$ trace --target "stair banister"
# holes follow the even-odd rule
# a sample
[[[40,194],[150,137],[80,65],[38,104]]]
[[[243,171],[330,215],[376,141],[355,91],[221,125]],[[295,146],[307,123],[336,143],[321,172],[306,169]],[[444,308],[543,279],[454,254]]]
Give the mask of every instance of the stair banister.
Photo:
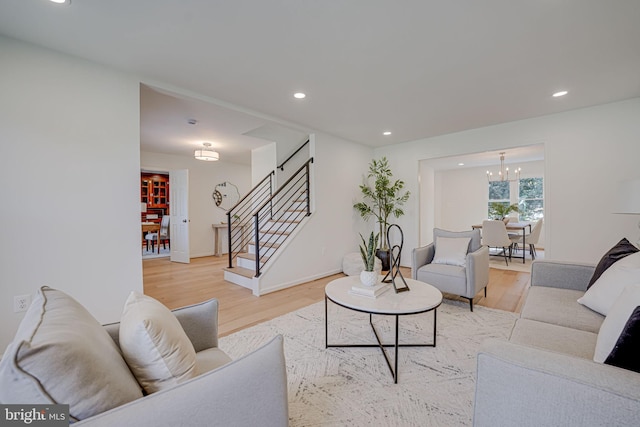
[[[284,171],[284,165],[295,156],[298,152],[302,150],[303,147],[307,145],[310,141],[308,138],[307,141],[303,143],[300,147],[287,158],[281,165],[280,165],[276,167],[282,171]]]
[[[260,216],[262,211],[269,206],[269,217],[273,219],[273,200],[277,198],[280,193],[286,194],[286,192],[291,190],[289,184],[295,179],[301,180],[297,175],[305,169],[305,188],[307,203],[307,215],[308,217],[311,213],[309,205],[310,198],[309,194],[310,190],[309,173],[310,164],[313,163],[314,159],[310,158],[273,194],[270,198],[257,208],[254,215],[254,233],[255,239],[254,243],[255,249],[255,277],[259,277],[261,273],[260,240]],[[276,231],[280,231],[279,227]]]
[[[273,199],[275,199],[281,191],[286,188],[289,183],[294,179],[299,172],[306,168],[308,173],[309,165],[311,163],[315,160],[312,157],[295,172],[270,198],[270,199],[265,202],[258,208],[256,212],[258,212],[265,208],[267,204],[272,203]],[[309,191],[309,187],[307,184],[307,192]],[[307,181],[309,179],[307,175]]]
[[[234,210],[238,208],[241,204],[256,192],[265,182],[265,181],[269,180],[269,201],[273,196],[273,178],[275,175],[275,170],[273,170],[264,178],[257,184],[241,199],[227,212],[228,236],[228,244],[229,252],[228,256],[229,264],[229,268],[233,268],[232,231],[232,215]],[[242,244],[242,236],[240,237]]]

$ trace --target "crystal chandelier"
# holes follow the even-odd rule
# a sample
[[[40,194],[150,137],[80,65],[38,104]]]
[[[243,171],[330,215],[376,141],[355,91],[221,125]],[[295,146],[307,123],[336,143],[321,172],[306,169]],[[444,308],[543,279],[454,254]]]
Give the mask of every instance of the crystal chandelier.
[[[493,173],[489,171],[486,172],[488,181],[490,182],[513,181],[519,181],[520,177],[521,168],[517,168],[515,171],[515,178],[509,179],[509,168],[507,167],[505,168],[504,160],[505,158],[505,152],[500,152],[500,170],[497,177],[493,178]]]

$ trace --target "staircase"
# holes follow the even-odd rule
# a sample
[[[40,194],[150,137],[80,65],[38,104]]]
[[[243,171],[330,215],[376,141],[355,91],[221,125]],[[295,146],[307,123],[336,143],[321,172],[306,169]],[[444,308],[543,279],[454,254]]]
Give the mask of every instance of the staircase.
[[[277,191],[273,192],[275,171],[273,171],[259,183],[228,212],[229,264],[224,270],[224,279],[250,289],[259,296],[259,278],[264,271],[269,268],[269,261],[276,259],[279,252],[311,213],[310,202],[310,166],[313,162],[313,158],[309,158]]]

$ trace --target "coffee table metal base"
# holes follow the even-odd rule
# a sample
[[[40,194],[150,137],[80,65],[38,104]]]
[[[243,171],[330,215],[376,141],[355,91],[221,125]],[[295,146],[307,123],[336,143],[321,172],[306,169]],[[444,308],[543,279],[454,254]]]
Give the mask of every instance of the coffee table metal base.
[[[399,344],[399,317],[403,315],[411,315],[420,313],[394,314],[379,314],[377,315],[395,316],[395,343],[391,344],[383,344],[372,320],[372,313],[345,306],[332,300],[325,295],[325,348],[343,348],[347,347],[354,348],[366,348],[377,347],[381,350],[396,385],[398,381],[398,351],[400,347],[436,347],[437,315],[437,307],[427,311],[433,311],[434,316],[433,329],[433,343],[419,343],[413,344],[407,343]],[[330,300],[335,304],[350,310],[369,313],[369,323],[376,338],[377,344],[329,344],[328,335],[328,301]],[[393,368],[388,353],[384,347],[395,347],[395,352],[394,365]]]

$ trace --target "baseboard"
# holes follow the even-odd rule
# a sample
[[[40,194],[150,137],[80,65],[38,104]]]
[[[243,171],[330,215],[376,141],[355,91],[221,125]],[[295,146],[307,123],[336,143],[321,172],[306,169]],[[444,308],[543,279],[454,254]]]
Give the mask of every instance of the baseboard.
[[[305,283],[323,278],[336,274],[341,273],[343,269],[339,269],[333,270],[326,272],[316,274],[302,278],[297,279],[284,283],[279,284],[265,289],[260,289],[260,295],[262,295],[277,291],[288,288]]]

